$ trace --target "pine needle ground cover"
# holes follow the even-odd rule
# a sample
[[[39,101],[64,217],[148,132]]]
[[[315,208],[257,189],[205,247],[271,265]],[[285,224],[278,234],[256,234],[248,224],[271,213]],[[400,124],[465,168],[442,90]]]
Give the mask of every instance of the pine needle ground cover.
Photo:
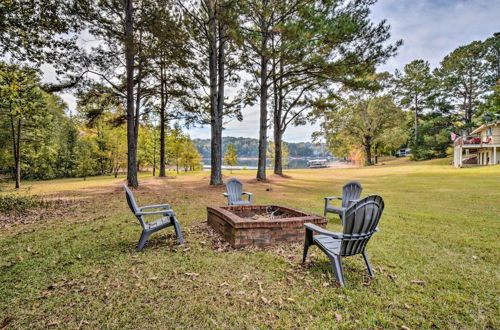
[[[346,287],[341,289],[335,281],[327,258],[317,247],[311,248],[307,264],[300,265],[302,244],[298,243],[262,248],[233,249],[208,227],[206,221],[206,205],[224,205],[223,187],[208,187],[208,172],[189,173],[164,179],[144,175],[135,194],[140,205],[168,202],[178,215],[186,241],[185,246],[178,246],[172,230],[165,230],[153,235],[141,254],[134,251],[141,227],[127,208],[122,187],[123,177],[91,177],[86,180],[70,179],[24,183],[30,190],[23,193],[39,196],[48,201],[64,201],[67,212],[57,211],[28,222],[12,223],[0,229],[0,323],[12,328],[43,327],[172,328],[336,328],[383,327],[500,328],[499,298],[500,166],[456,170],[444,161],[418,163],[404,163],[357,169],[288,170],[286,178],[271,176],[270,183],[257,182],[252,171],[239,171],[232,174],[244,181],[246,191],[254,192],[255,204],[279,204],[322,214],[324,196],[340,195],[341,185],[350,180],[360,180],[364,186],[363,194],[378,193],[385,199],[386,207],[380,226],[381,232],[373,237],[367,249],[376,273],[374,281],[368,277],[361,256],[346,258],[344,264]],[[330,216],[329,229],[340,230],[339,219]],[[10,194],[10,183],[0,185],[0,194]]]

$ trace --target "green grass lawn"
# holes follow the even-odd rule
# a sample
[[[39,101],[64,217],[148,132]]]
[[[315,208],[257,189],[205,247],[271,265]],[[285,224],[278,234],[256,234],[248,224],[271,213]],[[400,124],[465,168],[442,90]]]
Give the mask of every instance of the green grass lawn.
[[[346,288],[339,288],[331,271],[327,257],[313,246],[306,264],[300,265],[302,243],[282,245],[270,248],[233,250],[206,227],[206,205],[224,205],[223,187],[208,187],[209,172],[184,174],[166,179],[143,176],[136,194],[139,204],[170,203],[182,225],[186,244],[178,247],[171,228],[153,235],[141,254],[134,251],[141,227],[127,208],[121,186],[124,178],[102,177],[24,183],[23,193],[42,195],[47,199],[63,199],[71,201],[40,220],[30,224],[17,224],[0,230],[0,327],[3,320],[12,328],[44,327],[167,328],[361,328],[398,327],[420,328],[500,328],[499,298],[500,166],[465,169],[456,169],[448,165],[449,159],[418,163],[401,162],[368,168],[346,169],[288,170],[289,179],[271,176],[271,183],[256,182],[253,171],[237,171],[232,174],[245,182],[245,190],[253,192],[255,203],[278,203],[322,214],[324,196],[338,195],[344,182],[357,179],[365,186],[364,194],[377,193],[384,198],[386,207],[379,226],[381,230],[366,247],[376,274],[373,280],[369,279],[361,255],[344,259]],[[331,217],[329,228],[339,230],[339,219]],[[0,185],[2,193],[10,193],[12,183]]]

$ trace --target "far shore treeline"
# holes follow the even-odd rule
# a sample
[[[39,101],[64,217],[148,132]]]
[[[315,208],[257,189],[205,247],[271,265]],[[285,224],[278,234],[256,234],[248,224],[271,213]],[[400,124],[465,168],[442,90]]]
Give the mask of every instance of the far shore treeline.
[[[284,143],[288,127],[317,123],[321,129],[312,136],[313,143],[322,141],[330,152],[339,157],[358,155],[366,165],[375,164],[379,155],[390,154],[402,147],[409,147],[415,160],[446,156],[451,143],[450,133],[465,134],[481,123],[498,118],[500,111],[500,34],[456,48],[435,69],[424,59],[415,60],[393,73],[380,72],[376,69],[404,47],[402,40],[390,42],[390,21],[373,22],[369,16],[373,0],[346,1],[316,0],[199,0],[195,1],[167,0],[66,0],[45,2],[13,0],[1,3],[0,62],[0,177],[14,179],[18,188],[22,179],[47,179],[59,177],[82,177],[126,171],[128,185],[138,187],[137,173],[142,169],[153,169],[155,175],[166,176],[167,167],[197,171],[202,157],[211,159],[210,185],[222,184],[222,163],[234,163],[236,154],[246,154],[245,145],[232,140],[229,154],[225,155],[224,127],[232,120],[245,121],[245,110],[257,106],[260,117],[254,128],[257,136],[258,180],[266,180],[266,160],[272,158],[274,174],[282,175],[287,155],[298,154],[296,147],[306,153],[311,148]],[[200,154],[199,141],[193,141],[188,133],[192,126],[209,125],[211,134],[208,148],[205,142]],[[77,98],[77,108],[71,111],[59,96],[60,92],[71,93]],[[42,78],[42,68],[56,74],[57,80],[48,84]]]

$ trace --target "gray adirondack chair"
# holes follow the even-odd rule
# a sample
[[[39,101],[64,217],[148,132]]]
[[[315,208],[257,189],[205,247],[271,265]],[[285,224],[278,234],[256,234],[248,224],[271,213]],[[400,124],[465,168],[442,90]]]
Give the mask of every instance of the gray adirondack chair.
[[[253,199],[253,194],[248,192],[243,192],[243,185],[241,181],[235,178],[230,178],[226,183],[226,188],[227,192],[223,194],[228,200],[228,205],[252,205]],[[248,200],[243,200],[241,196],[246,195],[248,196]]]
[[[131,190],[124,184],[127,202],[132,212],[138,219],[143,229],[136,249],[138,252],[142,250],[147,240],[151,234],[167,227],[173,226],[180,245],[184,244],[183,238],[180,225],[177,220],[174,211],[170,209],[169,204],[163,204],[140,207],[137,204]],[[150,215],[162,215],[162,217],[152,222],[147,223],[143,217]],[[143,211],[149,209],[161,209],[156,211]]]
[[[384,207],[383,199],[377,195],[370,195],[360,200],[355,202],[347,208],[345,215],[345,222],[342,233],[338,233],[332,232],[310,223],[305,223],[305,238],[303,254],[303,263],[305,262],[308,250],[311,245],[317,245],[329,257],[333,271],[337,279],[341,286],[345,285],[341,259],[344,257],[362,254],[370,275],[373,279],[374,273],[372,269],[365,249],[367,244],[374,233],[378,231],[377,226],[382,214]],[[317,235],[313,234],[316,231]]]
[[[351,181],[344,185],[342,191],[342,197],[338,197],[334,196],[330,197],[325,197],[324,217],[326,217],[328,213],[338,214],[343,224],[344,220],[345,211],[352,201],[359,199],[361,195],[363,189],[361,184],[357,181]],[[335,200],[333,199],[341,200],[341,206],[334,206],[330,204],[331,200]]]

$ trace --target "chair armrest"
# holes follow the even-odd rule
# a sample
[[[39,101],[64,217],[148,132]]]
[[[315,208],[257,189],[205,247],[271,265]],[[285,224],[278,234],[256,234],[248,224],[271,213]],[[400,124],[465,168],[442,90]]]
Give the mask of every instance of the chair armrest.
[[[314,224],[310,223],[305,223],[304,225],[306,228],[306,230],[310,230],[321,234],[324,235],[330,236],[334,238],[341,239],[343,238],[343,234],[329,231]]]
[[[144,210],[149,209],[162,208],[166,210],[170,209],[169,204],[157,204],[159,205],[154,205],[141,207],[139,208],[141,211]]]
[[[139,212],[135,214],[136,216],[151,215],[157,215],[161,214],[162,215],[173,214],[175,213],[171,210],[159,210],[159,211],[141,212]]]
[[[361,200],[361,198],[357,199],[351,199],[347,201],[347,207],[345,208],[348,208],[352,206],[354,204]]]
[[[242,195],[247,195],[249,199],[250,203],[252,203],[253,197],[253,193],[247,192],[242,192]]]
[[[330,197],[324,197],[325,203],[325,210],[329,205],[331,200],[335,199],[340,200],[342,200],[342,197],[332,196]]]

